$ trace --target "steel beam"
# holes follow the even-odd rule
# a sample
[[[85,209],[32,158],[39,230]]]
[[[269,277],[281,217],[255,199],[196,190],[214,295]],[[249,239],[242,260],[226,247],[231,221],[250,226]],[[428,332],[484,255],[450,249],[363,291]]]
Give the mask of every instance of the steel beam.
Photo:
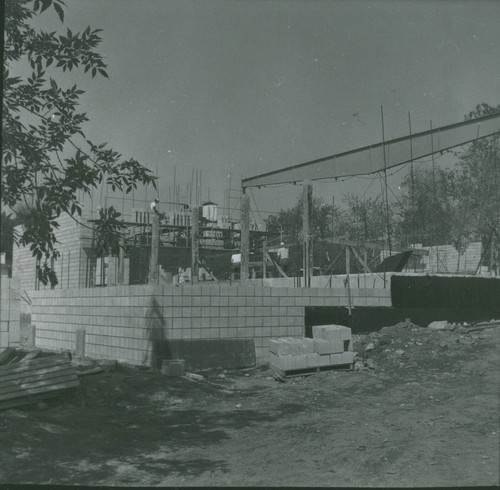
[[[441,127],[426,131],[349,151],[272,171],[242,180],[242,188],[265,186],[276,184],[335,178],[369,174],[406,163],[471,142],[478,139],[500,133],[500,112],[475,119]]]

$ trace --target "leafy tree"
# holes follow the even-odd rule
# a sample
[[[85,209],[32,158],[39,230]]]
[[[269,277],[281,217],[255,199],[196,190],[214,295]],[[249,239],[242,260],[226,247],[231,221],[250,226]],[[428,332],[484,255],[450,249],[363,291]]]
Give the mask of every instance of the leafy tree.
[[[477,140],[466,146],[464,150],[455,153],[458,159],[456,166],[452,169],[440,168],[435,170],[419,168],[414,171],[413,178],[409,175],[402,182],[403,194],[398,210],[400,220],[398,230],[399,239],[407,244],[413,240],[428,245],[435,245],[453,243],[458,250],[463,250],[467,242],[473,240],[487,240],[493,226],[498,222],[500,210],[500,200],[499,196],[500,180],[498,136],[494,136]],[[485,115],[500,112],[500,106],[492,107],[486,104],[480,104],[464,118],[468,120]]]
[[[295,206],[287,210],[281,209],[277,214],[269,216],[266,220],[266,227],[268,232],[278,234],[282,234],[285,240],[289,243],[301,243],[303,230],[302,231],[303,221],[303,205],[302,200],[300,197]],[[313,198],[312,205],[312,218],[311,229],[313,238],[322,238],[330,233],[332,228],[332,214],[335,213],[333,206],[325,203],[323,199],[319,198]]]
[[[454,173],[445,169],[437,169],[434,173],[432,169],[422,168],[415,168],[413,176],[407,175],[403,180],[401,187],[403,192],[400,200],[396,207],[399,218],[395,231],[397,239],[402,246],[408,246],[414,243],[421,243],[425,246],[444,244],[449,242],[452,232],[452,222],[453,208],[456,204],[453,190]]]
[[[112,207],[99,209],[99,217],[96,221],[94,226],[95,240],[94,247],[96,252],[99,257],[118,254],[121,245],[122,231],[125,225],[120,219],[121,214]]]
[[[0,253],[5,253],[7,265],[12,263],[13,242],[14,222],[11,215],[9,215],[2,211],[0,215]]]
[[[480,240],[487,241],[493,229],[499,232],[500,228],[500,171],[499,156],[500,156],[498,135],[473,141],[459,155],[459,165],[454,174],[454,191],[460,198],[457,203],[455,214],[455,222],[454,236],[455,242],[459,245],[468,240]],[[500,105],[493,107],[483,103],[476,106],[475,110],[466,115],[465,119],[469,120],[477,117],[500,112]]]
[[[64,22],[65,3],[61,0],[8,0],[5,4],[5,34],[3,80],[3,140],[1,185],[0,189],[2,206],[14,209],[22,204],[28,209],[31,217],[25,224],[22,233],[16,239],[21,246],[29,246],[34,255],[41,263],[38,274],[40,281],[45,284],[56,276],[50,264],[59,256],[54,232],[58,225],[57,221],[62,212],[76,218],[82,214],[82,208],[77,198],[79,192],[89,196],[92,190],[102,183],[110,186],[112,190],[119,190],[129,193],[140,184],[155,186],[155,178],[149,170],[133,159],[125,159],[105,143],[95,143],[86,138],[82,125],[89,120],[86,113],[78,111],[79,98],[83,93],[77,86],[63,87],[56,81],[59,73],[81,70],[93,77],[99,76],[108,77],[104,60],[97,50],[101,41],[100,30],[87,27],[82,33],[73,33],[68,27],[65,33],[48,32],[32,27],[37,16],[53,11]],[[23,72],[24,67],[29,67],[27,76],[12,76],[11,71]],[[107,213],[103,219],[114,215]]]
[[[344,215],[345,225],[344,225],[346,234],[351,238],[362,240],[371,240],[382,239],[387,235],[386,216],[385,208],[381,198],[377,196],[376,198],[367,197],[361,198],[350,193],[345,196],[344,201],[346,205],[346,210]],[[391,221],[394,219],[390,216]]]
[[[121,242],[124,223],[120,219],[121,214],[112,207],[99,209],[99,218],[96,220],[94,228],[94,249],[97,255],[101,260],[101,284],[104,284],[104,258],[107,256],[117,255],[122,244]]]

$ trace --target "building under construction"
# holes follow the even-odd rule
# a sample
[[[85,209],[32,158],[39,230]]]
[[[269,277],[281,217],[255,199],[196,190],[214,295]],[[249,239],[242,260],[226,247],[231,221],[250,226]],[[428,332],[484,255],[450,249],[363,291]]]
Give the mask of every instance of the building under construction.
[[[389,168],[490,135],[500,133],[500,114],[495,114],[268,173],[243,180],[238,220],[229,219],[212,201],[200,206],[188,206],[175,203],[163,210],[161,202],[135,210],[123,224],[120,244],[113,253],[98,253],[96,231],[97,215],[90,210],[78,221],[68,216],[62,216],[57,234],[60,259],[53,265],[59,280],[57,285],[43,286],[37,282],[37,264],[28,249],[14,249],[13,274],[25,296],[36,330],[36,344],[41,347],[75,349],[97,358],[108,358],[152,365],[160,358],[187,356],[196,351],[195,361],[207,356],[207,365],[236,365],[268,362],[270,337],[301,337],[309,335],[313,324],[336,323],[351,326],[354,331],[368,331],[408,318],[420,324],[444,316],[450,321],[489,318],[500,315],[498,303],[500,284],[495,263],[487,260],[481,244],[471,244],[460,252],[448,246],[399,250],[384,241],[357,241],[344,237],[327,237],[314,241],[310,229],[313,180],[385,171]],[[252,222],[248,188],[273,185],[284,182],[302,182],[303,229],[301,242],[281,244],[281,237],[271,235]],[[223,351],[227,354],[223,359],[209,357]],[[455,275],[442,278],[442,272]]]

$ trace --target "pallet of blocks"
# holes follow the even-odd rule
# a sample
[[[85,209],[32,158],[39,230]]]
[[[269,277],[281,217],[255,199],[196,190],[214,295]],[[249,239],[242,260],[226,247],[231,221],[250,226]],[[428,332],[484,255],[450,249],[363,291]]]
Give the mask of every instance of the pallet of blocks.
[[[313,326],[313,338],[295,338],[287,337],[270,339],[270,365],[272,370],[281,377],[313,374],[319,371],[343,366],[351,368],[354,360],[354,353],[352,349],[352,336],[350,328],[339,325]]]

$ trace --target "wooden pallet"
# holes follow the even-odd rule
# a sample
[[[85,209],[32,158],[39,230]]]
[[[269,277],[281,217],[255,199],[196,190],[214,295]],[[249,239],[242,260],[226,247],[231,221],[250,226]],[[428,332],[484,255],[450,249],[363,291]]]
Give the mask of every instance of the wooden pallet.
[[[2,366],[17,363],[26,356],[28,352],[16,349],[12,347],[6,347],[0,354],[0,366]]]
[[[6,347],[0,354],[0,366],[2,366],[25,362],[34,359],[43,355],[40,349],[29,350],[18,349],[11,347]]]
[[[342,370],[350,370],[353,368],[353,364],[342,364],[340,365],[331,365],[292,370],[283,370],[278,367],[274,365],[270,365],[271,369],[277,377],[281,378],[285,378],[303,376],[308,376],[316,374],[323,371]]]
[[[60,354],[41,358],[0,366],[0,410],[34,403],[42,399],[58,395],[61,391],[77,387],[80,383],[75,370],[71,365],[68,354]]]

